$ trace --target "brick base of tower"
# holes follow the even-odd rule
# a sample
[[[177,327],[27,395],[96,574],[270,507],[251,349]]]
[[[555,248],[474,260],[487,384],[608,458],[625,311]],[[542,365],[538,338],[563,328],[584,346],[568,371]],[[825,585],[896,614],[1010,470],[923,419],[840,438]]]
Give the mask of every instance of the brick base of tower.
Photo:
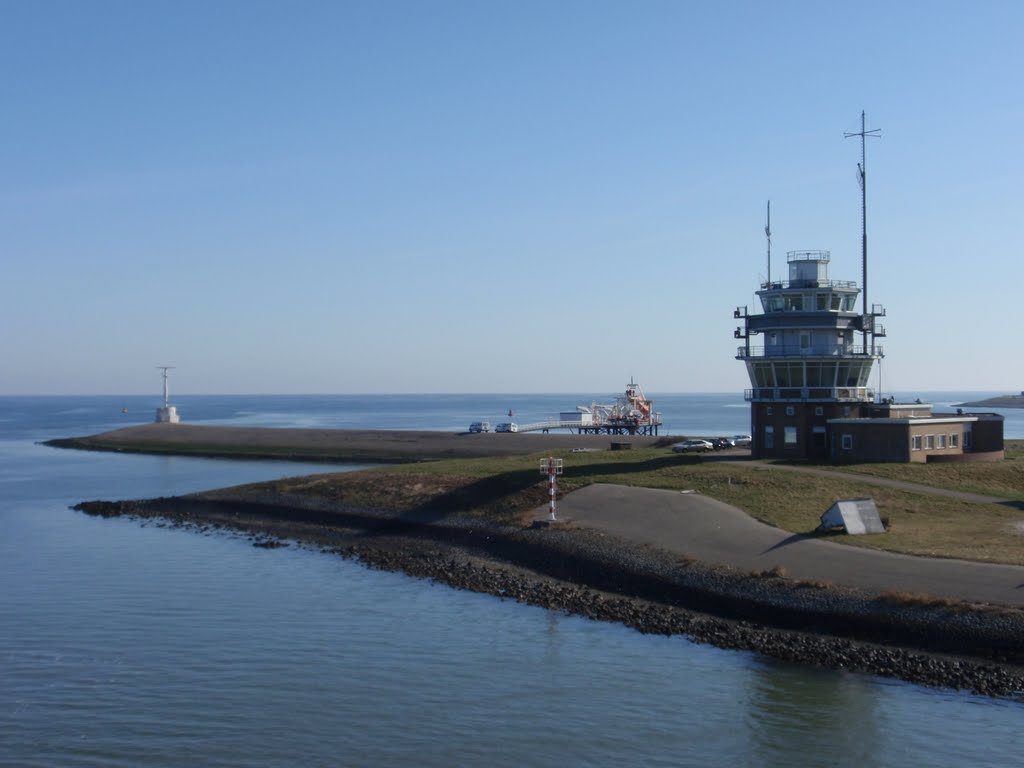
[[[768,401],[751,403],[751,449],[753,458],[777,458],[795,460],[828,460],[833,451],[828,443],[831,438],[827,426],[827,420],[835,418],[860,418],[867,415],[867,410],[871,403],[849,402]]]

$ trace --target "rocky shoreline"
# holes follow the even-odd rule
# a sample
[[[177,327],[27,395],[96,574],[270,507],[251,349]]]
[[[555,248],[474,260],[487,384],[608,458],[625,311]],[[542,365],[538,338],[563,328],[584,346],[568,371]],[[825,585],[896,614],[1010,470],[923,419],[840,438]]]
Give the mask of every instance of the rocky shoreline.
[[[75,508],[92,515],[158,519],[206,533],[225,528],[249,533],[255,546],[271,548],[293,542],[358,560],[367,565],[589,618],[620,623],[646,633],[678,635],[723,648],[748,650],[786,661],[897,678],[924,685],[962,689],[989,696],[1024,697],[1024,613],[910,596],[877,596],[828,584],[791,581],[779,572],[742,573],[681,558],[653,548],[635,546],[596,531],[556,525],[526,528],[488,523],[478,518],[446,517],[440,520],[382,510],[310,504],[294,505],[257,498],[211,498],[201,495],[123,502],[84,502]]]

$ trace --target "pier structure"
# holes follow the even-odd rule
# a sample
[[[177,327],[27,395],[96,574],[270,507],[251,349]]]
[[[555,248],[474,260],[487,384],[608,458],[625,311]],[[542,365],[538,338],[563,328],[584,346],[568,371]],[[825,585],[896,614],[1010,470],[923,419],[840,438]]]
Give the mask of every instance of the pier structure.
[[[515,425],[515,432],[546,432],[563,429],[580,434],[594,434],[656,436],[662,423],[662,415],[653,409],[654,401],[646,397],[638,384],[631,380],[627,386],[623,395],[618,396],[613,404],[600,404],[593,402],[589,405],[578,405],[575,411],[563,412],[557,417],[534,423]]]
[[[577,406],[576,417],[578,421],[573,428],[580,434],[599,434],[656,436],[662,423],[662,415],[654,409],[654,401],[646,397],[638,384],[631,379],[622,395],[618,396],[613,404],[607,405],[593,403],[589,406]],[[571,413],[562,414],[562,418],[573,417]]]

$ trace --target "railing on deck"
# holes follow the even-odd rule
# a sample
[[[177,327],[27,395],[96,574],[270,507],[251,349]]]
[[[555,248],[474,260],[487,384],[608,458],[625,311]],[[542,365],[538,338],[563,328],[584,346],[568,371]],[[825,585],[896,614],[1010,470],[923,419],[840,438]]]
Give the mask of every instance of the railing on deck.
[[[866,387],[763,387],[745,390],[744,397],[745,401],[770,400],[813,400],[859,402],[873,402],[875,397],[874,388]]]
[[[848,357],[884,357],[883,348],[879,345],[865,347],[861,345],[852,345],[826,350],[822,350],[813,346],[803,347],[796,345],[773,345],[768,347],[763,346],[739,347],[735,356],[739,359],[759,357],[777,357],[781,358],[792,357],[818,357],[825,358]]]

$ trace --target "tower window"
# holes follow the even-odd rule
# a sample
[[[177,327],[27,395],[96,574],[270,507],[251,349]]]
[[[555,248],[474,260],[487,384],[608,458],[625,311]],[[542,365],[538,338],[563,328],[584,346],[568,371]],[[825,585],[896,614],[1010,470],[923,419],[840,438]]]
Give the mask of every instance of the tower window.
[[[821,406],[816,406],[815,409],[815,416],[822,416],[823,414],[823,407]]]
[[[797,445],[797,428],[794,426],[786,426],[784,429],[784,441],[786,446],[793,446]]]
[[[795,412],[795,407],[793,406],[786,406],[786,416],[794,416]]]
[[[841,438],[841,445],[843,450],[852,450],[853,446],[853,434],[843,434]]]

